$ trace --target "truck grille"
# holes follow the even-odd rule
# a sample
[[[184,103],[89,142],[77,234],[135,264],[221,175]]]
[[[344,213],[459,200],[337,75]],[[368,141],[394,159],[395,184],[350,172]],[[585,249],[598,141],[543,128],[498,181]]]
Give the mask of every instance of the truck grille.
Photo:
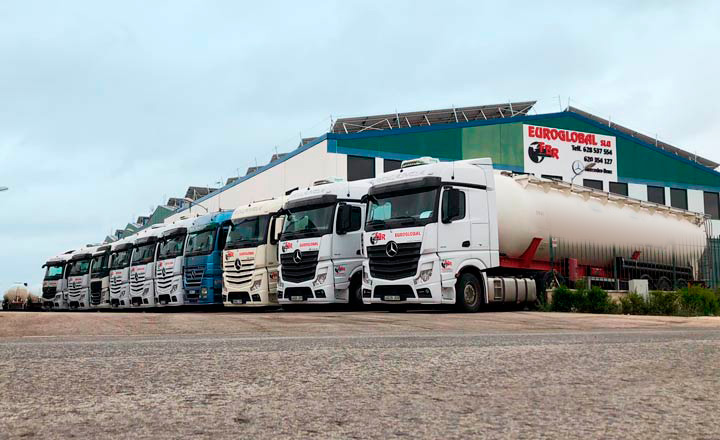
[[[293,253],[286,253],[281,255],[281,266],[282,280],[290,282],[300,282],[312,280],[314,278],[318,261],[319,251],[308,251],[304,252],[301,252],[301,261],[298,263],[294,262]]]
[[[130,290],[134,293],[141,294],[143,290],[146,277],[144,272],[136,272],[130,276]]]
[[[169,293],[172,283],[173,277],[173,273],[171,272],[164,277],[160,274],[156,274],[156,288],[158,294],[162,294]]]
[[[201,286],[202,281],[205,269],[205,267],[201,266],[193,266],[189,267],[184,267],[184,280],[186,288],[197,288]]]
[[[57,290],[58,289],[54,286],[50,287],[43,287],[42,296],[45,299],[53,299],[55,296]]]
[[[246,264],[242,264],[239,270],[236,267],[234,261],[225,261],[223,268],[224,272],[224,278],[229,285],[238,286],[242,286],[250,282],[255,267],[254,260],[246,260]]]
[[[420,256],[421,243],[398,243],[398,253],[392,257],[388,256],[386,252],[386,245],[369,246],[367,249],[368,253],[370,272],[372,277],[381,279],[394,280],[415,276]]]
[[[68,290],[71,295],[80,294],[83,289],[84,288],[78,287],[69,287]]]
[[[102,281],[93,281],[90,286],[91,292],[90,303],[93,305],[100,305],[102,300],[101,289],[102,291]]]

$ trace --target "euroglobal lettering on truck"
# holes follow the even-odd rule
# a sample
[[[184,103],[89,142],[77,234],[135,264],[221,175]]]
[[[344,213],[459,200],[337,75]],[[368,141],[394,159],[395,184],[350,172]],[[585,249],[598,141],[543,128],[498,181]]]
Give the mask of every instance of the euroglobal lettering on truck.
[[[336,179],[316,181],[312,187],[293,191],[288,196],[285,206],[286,216],[280,240],[280,281],[278,285],[278,301],[283,305],[309,303],[318,304],[339,303],[362,304],[361,291],[361,267],[363,259],[361,251],[362,223],[365,207],[360,198],[365,196],[370,185],[368,181],[343,182]]]
[[[222,305],[223,301],[222,295],[223,269],[222,255],[230,225],[231,211],[223,211],[198,217],[193,220],[192,224],[188,229],[188,237],[185,251],[184,282],[187,304],[212,305]]]
[[[278,259],[278,242],[284,219],[282,212],[285,199],[269,199],[254,202],[236,208],[232,214],[232,225],[226,243],[223,260],[224,303],[225,307],[238,306],[278,306],[277,289],[279,276]]]
[[[695,279],[699,255],[680,243],[702,245],[705,241],[705,223],[702,215],[552,180],[495,171],[489,158],[439,163],[436,159],[422,158],[403,162],[401,168],[376,178],[368,192],[368,213],[365,226],[364,242],[366,259],[363,265],[363,300],[367,303],[454,304],[461,310],[473,312],[490,303],[532,303],[548,282],[559,276],[573,281],[583,276],[610,279],[606,268],[618,263],[636,278],[649,279],[656,288],[670,288],[665,264],[642,253],[643,249],[661,250],[681,266],[675,272],[687,282]],[[558,239],[583,243],[593,251],[574,256],[571,249],[553,255],[549,242]],[[608,248],[631,249],[630,254],[609,256],[599,250]]]

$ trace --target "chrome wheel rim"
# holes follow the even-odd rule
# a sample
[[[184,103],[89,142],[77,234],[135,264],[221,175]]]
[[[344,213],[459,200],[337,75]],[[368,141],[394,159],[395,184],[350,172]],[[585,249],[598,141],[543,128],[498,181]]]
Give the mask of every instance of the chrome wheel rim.
[[[464,288],[464,295],[465,303],[469,305],[470,305],[475,303],[477,298],[477,294],[476,290],[473,285],[469,284],[465,284],[467,285]]]

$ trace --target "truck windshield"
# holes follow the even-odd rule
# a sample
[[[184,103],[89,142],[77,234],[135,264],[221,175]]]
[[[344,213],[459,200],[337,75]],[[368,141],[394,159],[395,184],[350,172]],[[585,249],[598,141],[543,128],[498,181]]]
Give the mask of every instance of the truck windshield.
[[[335,206],[335,204],[317,205],[296,208],[289,212],[285,221],[282,233],[282,240],[310,237],[318,237],[328,233],[332,232],[332,223]]]
[[[93,257],[91,267],[91,277],[95,278],[96,277],[102,277],[106,275],[108,270],[108,266],[109,254],[105,252],[105,254]]]
[[[158,256],[158,260],[162,260],[170,258],[174,258],[182,255],[183,253],[186,236],[186,234],[182,234],[163,238],[160,242]]]
[[[263,216],[250,217],[242,219],[233,224],[228,236],[226,248],[233,249],[247,248],[260,246],[266,242],[267,228],[268,230],[269,215]]]
[[[186,256],[192,256],[209,254],[214,250],[215,236],[216,236],[217,228],[211,229],[189,234],[188,239],[186,252]]]
[[[118,251],[112,253],[112,258],[111,269],[115,270],[116,269],[120,269],[127,268],[130,263],[130,258],[131,250],[130,249],[126,250]]]
[[[374,195],[370,200],[369,210],[366,227],[367,230],[414,226],[420,226],[437,221],[437,200],[438,188],[421,188],[416,190]]]
[[[140,265],[149,263],[154,260],[155,253],[156,243],[147,243],[149,244],[142,245],[135,248],[132,255],[132,259],[131,266]]]
[[[57,280],[62,278],[63,274],[64,266],[62,265],[52,265],[46,267],[46,271],[44,279],[47,280]]]
[[[84,275],[89,273],[90,259],[85,260],[77,260],[72,262],[68,274],[72,276]]]

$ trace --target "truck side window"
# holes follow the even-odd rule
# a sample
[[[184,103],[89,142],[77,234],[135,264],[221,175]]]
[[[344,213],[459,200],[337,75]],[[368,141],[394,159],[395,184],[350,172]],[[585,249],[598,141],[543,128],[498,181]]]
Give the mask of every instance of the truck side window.
[[[361,208],[357,206],[351,206],[350,211],[350,229],[347,231],[350,232],[360,230],[362,225],[362,221]]]
[[[466,212],[466,200],[464,192],[454,188],[444,190],[442,197],[442,209],[444,221],[449,222],[465,218]],[[454,214],[450,213],[451,209],[450,205],[451,195],[457,194],[458,205]]]
[[[230,225],[225,225],[219,228],[219,233],[217,247],[218,245],[218,250],[224,250],[226,243],[226,241],[230,227]]]

